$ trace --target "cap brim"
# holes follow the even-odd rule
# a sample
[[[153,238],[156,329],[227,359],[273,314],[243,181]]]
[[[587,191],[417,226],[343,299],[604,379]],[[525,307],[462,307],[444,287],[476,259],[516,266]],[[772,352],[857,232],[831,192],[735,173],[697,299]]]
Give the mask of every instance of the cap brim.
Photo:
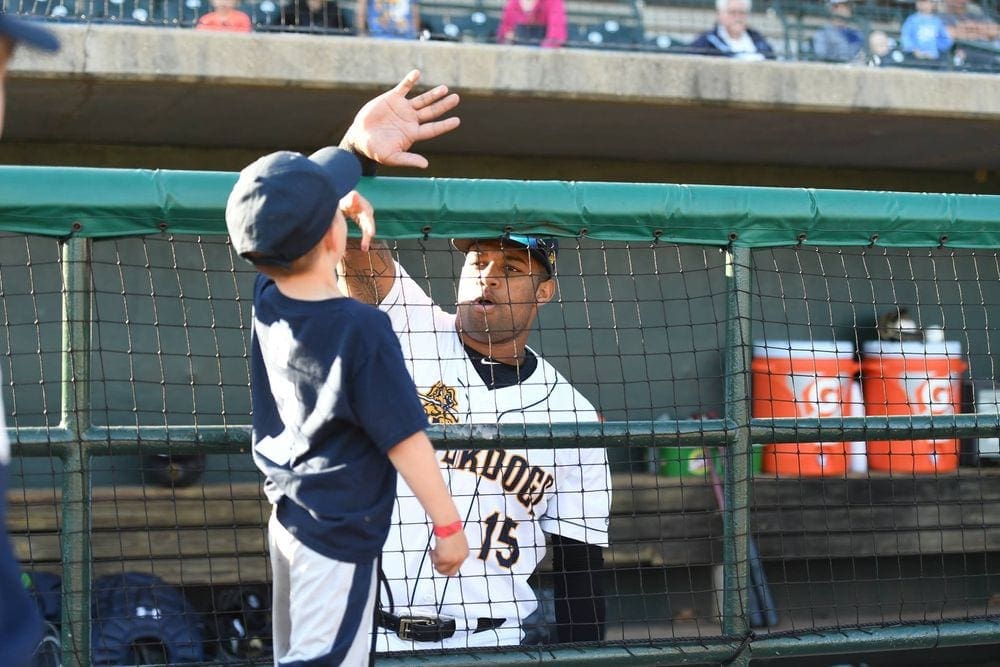
[[[474,244],[487,241],[494,241],[501,242],[512,245],[515,247],[527,248],[528,246],[515,240],[505,237],[498,237],[489,239],[479,238],[459,238],[450,240],[453,248],[463,253],[467,253]]]
[[[337,195],[341,198],[356,188],[361,176],[361,168],[359,160],[352,152],[336,147],[325,147],[310,155],[309,160],[319,165],[330,177],[334,184],[337,191]]]
[[[46,29],[28,21],[16,19],[6,14],[0,14],[0,34],[11,39],[18,44],[23,44],[36,49],[53,52],[59,49],[59,41],[53,33]]]
[[[553,266],[543,252],[538,249],[534,249],[523,243],[514,239],[505,236],[493,239],[475,238],[455,238],[451,239],[451,244],[453,248],[462,253],[468,253],[471,248],[477,243],[488,241],[498,241],[505,245],[514,247],[527,249],[532,256],[541,263],[550,277],[554,275],[554,270]]]

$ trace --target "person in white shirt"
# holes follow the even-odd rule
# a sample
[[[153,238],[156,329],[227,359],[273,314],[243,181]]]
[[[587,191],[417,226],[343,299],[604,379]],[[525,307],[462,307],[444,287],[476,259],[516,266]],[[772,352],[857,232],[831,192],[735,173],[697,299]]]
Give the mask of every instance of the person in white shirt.
[[[774,50],[762,34],[748,27],[748,20],[752,10],[752,0],[716,0],[717,23],[713,28],[702,33],[689,44],[688,48],[690,52],[702,55],[723,56],[746,60],[754,60],[775,59]]]

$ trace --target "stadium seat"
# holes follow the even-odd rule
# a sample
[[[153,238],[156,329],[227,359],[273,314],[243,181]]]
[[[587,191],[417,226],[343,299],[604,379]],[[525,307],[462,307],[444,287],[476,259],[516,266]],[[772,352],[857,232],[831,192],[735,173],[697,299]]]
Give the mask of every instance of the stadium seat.
[[[956,68],[967,71],[1000,72],[1000,48],[985,42],[979,41],[957,40],[955,46],[955,64]]]
[[[493,42],[499,24],[502,5],[498,4],[487,5],[483,0],[421,0],[420,5],[421,28],[428,32],[431,40],[478,42]]]
[[[150,22],[150,10],[142,4],[137,4],[136,0],[107,0],[102,3],[94,3],[95,12],[94,16],[107,22],[130,24],[144,24]]]
[[[133,15],[137,12],[143,11],[147,14],[145,22],[151,25],[172,26],[193,26],[196,22],[198,17],[209,10],[208,0],[136,0]]]
[[[208,11],[208,4],[206,0],[181,0],[179,19],[180,26],[194,26],[197,22],[199,16]]]
[[[250,15],[251,23],[255,28],[280,24],[281,8],[275,0],[260,0],[252,2],[246,2],[240,5],[240,9]]]
[[[43,16],[49,19],[60,20],[60,19],[73,20],[77,18],[75,0],[15,0],[4,3],[5,11],[15,14],[39,16]]]
[[[643,51],[665,53],[689,53],[688,44],[686,41],[667,34],[658,34],[646,38],[637,48]]]
[[[445,24],[446,20],[444,16],[424,10],[420,15],[421,29],[430,35],[430,39],[444,41],[452,41],[445,31]]]
[[[600,22],[581,25],[572,26],[569,32],[568,45],[583,48],[606,49],[633,49],[642,43],[641,35],[635,26],[628,26],[613,18],[609,18]]]
[[[458,14],[451,13],[445,14],[429,14],[425,11],[422,15],[422,26],[431,33],[431,39],[451,41],[482,42],[480,43],[493,42],[499,25],[499,20],[480,10],[476,10],[468,13]]]
[[[339,7],[341,17],[342,27],[345,33],[353,35],[357,33],[356,16],[355,8],[344,4]]]
[[[567,7],[568,33],[567,46],[594,49],[612,49],[623,50],[644,49],[646,44],[644,24],[642,16],[642,3],[638,0],[621,0],[604,5],[599,8]]]

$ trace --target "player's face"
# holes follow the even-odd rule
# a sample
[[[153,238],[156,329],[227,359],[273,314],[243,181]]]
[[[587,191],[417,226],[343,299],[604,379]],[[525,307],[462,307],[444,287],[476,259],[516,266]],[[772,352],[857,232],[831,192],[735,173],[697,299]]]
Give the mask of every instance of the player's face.
[[[13,53],[13,43],[8,37],[0,37],[0,134],[2,134],[5,112],[5,87],[8,63]]]
[[[477,341],[494,345],[510,341],[525,341],[534,322],[538,306],[550,300],[554,293],[554,281],[549,279],[546,269],[523,247],[502,248],[499,241],[481,242],[470,249],[463,267],[458,290],[458,324],[463,334]]]

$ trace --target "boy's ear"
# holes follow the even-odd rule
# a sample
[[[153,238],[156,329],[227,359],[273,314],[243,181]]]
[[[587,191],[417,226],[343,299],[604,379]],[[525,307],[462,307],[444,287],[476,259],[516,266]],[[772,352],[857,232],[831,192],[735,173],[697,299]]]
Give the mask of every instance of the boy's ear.
[[[336,229],[338,224],[346,225],[346,222],[338,210],[323,237],[323,242],[327,249],[338,254],[342,254],[346,249],[339,241]]]

